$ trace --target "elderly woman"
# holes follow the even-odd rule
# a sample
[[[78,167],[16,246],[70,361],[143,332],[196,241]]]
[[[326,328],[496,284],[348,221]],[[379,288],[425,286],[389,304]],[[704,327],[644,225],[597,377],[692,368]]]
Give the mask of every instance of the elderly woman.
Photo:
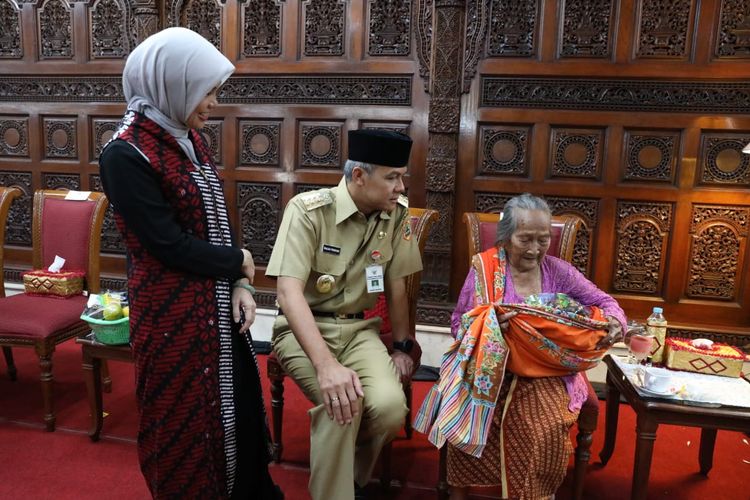
[[[503,498],[534,499],[551,497],[563,481],[572,447],[569,441],[569,429],[576,420],[587,393],[586,383],[579,372],[597,364],[607,349],[620,337],[626,322],[625,315],[614,299],[600,290],[569,263],[546,254],[551,240],[551,212],[545,200],[524,193],[508,201],[498,225],[496,245],[475,256],[452,318],[452,332],[457,340],[443,358],[440,381],[428,396],[415,421],[415,429],[430,433],[430,440],[438,446],[448,441],[448,479],[453,500],[466,498],[469,486],[501,486]],[[551,297],[566,304],[540,304],[541,297]]]
[[[168,28],[146,39],[128,57],[123,74],[123,85],[128,107],[118,131],[100,155],[102,185],[114,208],[115,219],[126,244],[131,339],[136,371],[136,394],[139,412],[138,455],[143,474],[153,498],[253,498],[269,500],[283,497],[272,481],[267,467],[269,460],[266,422],[259,375],[248,330],[255,316],[255,303],[252,296],[253,260],[249,251],[234,246],[222,184],[208,148],[197,129],[203,128],[217,104],[217,92],[235,68],[214,46],[198,34],[185,28]]]

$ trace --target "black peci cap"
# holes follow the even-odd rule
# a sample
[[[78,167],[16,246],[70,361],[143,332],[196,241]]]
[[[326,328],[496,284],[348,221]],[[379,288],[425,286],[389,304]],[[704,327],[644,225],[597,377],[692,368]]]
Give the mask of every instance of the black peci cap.
[[[349,130],[348,135],[349,149],[348,158],[353,161],[398,168],[406,166],[408,163],[412,142],[409,136],[396,131],[380,129],[361,129],[359,130]]]

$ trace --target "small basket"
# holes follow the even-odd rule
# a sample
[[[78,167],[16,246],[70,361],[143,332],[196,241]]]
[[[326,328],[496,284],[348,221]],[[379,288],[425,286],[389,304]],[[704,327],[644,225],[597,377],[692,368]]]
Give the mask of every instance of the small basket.
[[[97,341],[105,344],[114,345],[129,344],[129,317],[125,317],[115,320],[105,320],[92,318],[82,313],[80,318],[89,324]]]

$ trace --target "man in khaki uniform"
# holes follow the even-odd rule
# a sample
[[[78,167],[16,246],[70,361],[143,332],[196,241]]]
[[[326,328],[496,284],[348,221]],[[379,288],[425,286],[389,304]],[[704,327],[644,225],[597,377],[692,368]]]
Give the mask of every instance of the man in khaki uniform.
[[[418,244],[412,236],[403,182],[411,146],[411,138],[396,132],[380,130],[349,131],[349,158],[344,169],[344,176],[338,186],[297,195],[287,205],[266,274],[278,278],[277,295],[280,310],[273,329],[274,348],[283,367],[316,406],[311,411],[311,474],[309,489],[314,500],[348,500],[363,495],[362,489],[368,482],[382,447],[395,436],[403,424],[407,409],[400,381],[412,376],[413,364],[407,353],[411,348],[405,278],[422,268]],[[379,293],[385,291],[393,332],[395,351],[390,356],[379,337],[380,318],[364,320],[363,311],[373,306]]]

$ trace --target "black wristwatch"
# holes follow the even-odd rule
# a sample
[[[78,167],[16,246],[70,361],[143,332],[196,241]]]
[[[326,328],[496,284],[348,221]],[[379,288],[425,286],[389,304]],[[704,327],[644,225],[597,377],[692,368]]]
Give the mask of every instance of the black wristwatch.
[[[414,341],[410,339],[407,339],[403,341],[394,341],[393,346],[394,350],[397,350],[409,354],[412,350],[414,346]]]

